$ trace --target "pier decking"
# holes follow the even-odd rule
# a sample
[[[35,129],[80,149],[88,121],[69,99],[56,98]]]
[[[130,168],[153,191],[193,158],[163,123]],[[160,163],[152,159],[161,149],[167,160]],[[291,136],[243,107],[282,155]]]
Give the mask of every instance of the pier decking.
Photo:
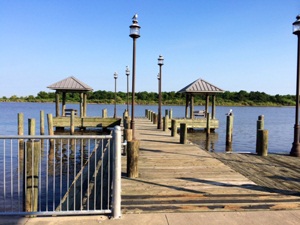
[[[205,151],[191,143],[185,145],[179,144],[179,137],[171,137],[170,131],[165,132],[161,130],[157,130],[156,125],[145,119],[136,119],[136,138],[140,140],[140,147],[138,167],[139,167],[139,178],[131,179],[126,177],[126,156],[122,160],[122,207],[123,213],[173,212],[217,211],[236,211],[270,209],[300,209],[300,197],[293,192],[288,194],[268,188],[267,185],[259,184],[255,183],[245,176],[237,172],[222,162],[230,161],[228,157],[221,162],[215,157],[222,157]],[[248,175],[252,173],[259,173],[259,169],[254,170],[250,170]]]

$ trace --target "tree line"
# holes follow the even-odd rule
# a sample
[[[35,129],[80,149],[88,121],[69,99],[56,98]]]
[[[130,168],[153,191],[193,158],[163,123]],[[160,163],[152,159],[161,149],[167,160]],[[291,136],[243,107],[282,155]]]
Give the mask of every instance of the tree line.
[[[262,106],[294,106],[296,100],[295,95],[269,95],[263,92],[253,91],[249,92],[242,90],[238,92],[232,92],[226,91],[223,93],[216,94],[216,104],[219,105]],[[19,97],[15,95],[8,97],[3,96],[0,101],[5,102],[53,102],[55,99],[55,92],[49,92],[41,91],[35,96],[31,95],[24,97]],[[88,103],[92,103],[113,104],[115,101],[115,93],[111,91],[97,90],[99,91],[89,92],[87,96]],[[172,91],[170,92],[162,92],[162,103],[166,105],[185,105],[185,94]],[[135,102],[138,104],[158,104],[158,93],[154,92],[148,92],[144,91],[135,93]],[[126,104],[127,100],[127,92],[116,92],[116,98],[117,104]],[[80,102],[80,93],[67,93],[67,102]],[[205,105],[205,95],[198,94],[194,97],[196,105]],[[129,104],[131,101],[131,93],[129,93]]]

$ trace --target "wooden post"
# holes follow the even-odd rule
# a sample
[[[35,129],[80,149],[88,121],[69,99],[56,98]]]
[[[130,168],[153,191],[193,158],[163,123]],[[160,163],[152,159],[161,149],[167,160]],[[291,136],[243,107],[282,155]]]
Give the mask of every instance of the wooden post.
[[[173,113],[172,109],[169,109],[169,119],[172,119],[173,115]]]
[[[40,112],[40,135],[44,135],[45,133],[45,129],[44,126],[45,128],[44,116],[44,112],[42,109]]]
[[[155,113],[153,113],[153,124],[157,124],[157,114]]]
[[[165,109],[165,117],[169,117],[169,110],[167,109]]]
[[[172,119],[171,122],[171,135],[172,137],[176,137],[177,135],[177,124],[175,119]]]
[[[149,109],[147,115],[148,120],[150,120],[151,116],[150,113],[151,115],[151,111]]]
[[[75,121],[75,114],[74,110],[71,111],[70,122],[70,135],[73,135],[75,131],[74,123]]]
[[[153,122],[153,116],[154,112],[152,111],[151,110],[150,117],[150,121]]]
[[[167,114],[164,118],[163,116],[163,131],[168,131],[168,125],[169,119]]]
[[[31,135],[35,135],[35,119],[34,118],[30,118],[29,120],[28,118],[28,134]]]
[[[210,113],[207,113],[206,116],[207,121],[206,122],[206,134],[209,135],[210,133]]]
[[[60,92],[56,91],[55,96],[56,111],[56,117],[59,117],[60,115],[60,105],[59,107],[60,103],[59,104],[60,100],[59,102],[60,97],[59,93]]]
[[[233,127],[233,114],[229,115],[227,115],[226,132],[226,151],[232,151],[232,143]]]
[[[27,148],[26,155],[26,170],[24,187],[25,193],[25,199],[24,206],[25,212],[36,212],[38,209],[38,196],[39,174],[39,168],[40,160],[41,148],[41,144],[39,140],[31,140],[26,143]]]
[[[145,117],[147,118],[148,113],[148,109],[145,109]]]
[[[132,178],[137,178],[138,176],[138,160],[140,143],[139,140],[132,140],[127,142],[127,177]]]
[[[54,135],[53,121],[53,117],[52,114],[47,114],[48,128],[48,134],[50,135]],[[54,139],[50,139],[50,148],[53,148],[54,146]]]
[[[257,145],[258,149],[257,150],[257,154],[261,156],[267,156],[268,154],[268,130],[259,129],[258,132]]]
[[[186,144],[187,140],[187,127],[186,123],[180,123],[180,144]]]
[[[258,139],[258,132],[261,128],[262,131],[264,128],[264,115],[260,115],[259,117],[258,115],[257,125],[256,140],[256,153],[260,152],[259,151],[259,148],[258,143],[259,145],[258,141],[259,137]]]
[[[124,129],[124,142],[126,139],[127,143],[130,141],[132,141],[132,129]],[[125,156],[128,148],[128,146],[127,144],[124,148],[123,156],[124,154]]]
[[[107,118],[107,109],[103,109],[102,112],[102,118]]]
[[[23,136],[24,134],[24,114],[22,113],[18,113],[18,135]],[[24,149],[24,141],[23,139],[19,139],[19,149],[22,150]]]

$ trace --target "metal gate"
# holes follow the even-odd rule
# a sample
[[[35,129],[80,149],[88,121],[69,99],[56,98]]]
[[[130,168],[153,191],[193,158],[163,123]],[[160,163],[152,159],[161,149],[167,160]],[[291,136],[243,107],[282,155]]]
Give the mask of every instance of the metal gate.
[[[121,130],[119,126],[116,126],[110,135],[60,135],[48,136],[44,135],[32,136],[0,136],[0,215],[56,215],[79,214],[112,214],[116,218],[121,216],[120,202],[121,178]]]

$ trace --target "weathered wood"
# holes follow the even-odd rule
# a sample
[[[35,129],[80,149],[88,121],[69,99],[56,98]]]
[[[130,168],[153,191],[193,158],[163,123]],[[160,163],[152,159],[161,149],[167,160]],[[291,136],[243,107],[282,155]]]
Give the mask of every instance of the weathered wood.
[[[188,119],[184,118],[186,119],[176,119],[176,124],[179,128],[180,123],[185,123],[187,124],[187,128],[201,128],[205,129],[207,126],[207,120],[206,118],[192,119]],[[210,119],[210,129],[215,129],[219,128],[219,120],[215,119]],[[171,128],[172,124],[171,125],[171,120],[168,120],[168,127]]]
[[[210,113],[206,113],[206,121],[207,119],[206,124],[206,134],[209,135],[210,133],[211,128],[210,127]]]
[[[156,113],[153,113],[153,124],[157,124],[157,119],[158,117]]]
[[[229,115],[227,115],[226,126],[226,151],[232,151],[232,144],[233,128],[233,114]]]
[[[18,135],[24,135],[24,114],[22,113],[18,113]],[[18,140],[19,144],[19,149],[22,150],[24,149],[24,140],[22,139],[20,139]]]
[[[163,131],[167,131],[170,129],[168,128],[169,118],[167,114],[164,118],[163,116]]]
[[[259,129],[257,135],[257,154],[261,156],[267,156],[268,154],[268,130],[265,130]]]
[[[172,119],[171,122],[171,135],[172,137],[176,137],[177,135],[177,121],[174,119]]]
[[[41,143],[38,139],[33,141],[28,141],[26,144],[27,148],[25,153],[26,155],[26,173],[25,178],[26,180],[24,184],[26,186],[24,187],[25,193],[25,199],[24,208],[25,212],[36,212],[38,209],[38,198],[39,170],[39,166],[41,150]]]
[[[53,118],[52,114],[47,114],[48,128],[48,134],[50,135],[54,135],[54,130],[53,128],[54,126],[53,122]]]
[[[173,117],[173,110],[171,109],[169,109],[169,119],[172,119]]]
[[[258,141],[258,132],[261,128],[263,131],[264,127],[264,115],[259,115],[261,116],[258,116],[257,124],[256,139],[256,152],[257,154],[259,150]]]
[[[74,120],[74,126],[77,127],[113,127],[121,124],[121,119],[119,118],[109,118],[91,117],[87,117],[83,118],[75,117]],[[53,126],[56,127],[69,127],[70,125],[70,118],[68,117],[57,117],[53,118]]]
[[[36,123],[35,125],[35,119],[33,118],[29,118],[28,121],[28,134],[31,135],[35,135],[36,134],[35,131],[35,127]]]
[[[136,178],[139,176],[138,165],[139,150],[140,144],[139,140],[132,140],[127,142],[127,177],[132,178]]]
[[[180,126],[180,144],[186,144],[187,142],[187,127],[185,123],[181,123]]]
[[[44,135],[45,133],[45,125],[44,112],[42,109],[40,112],[40,135]]]
[[[75,117],[75,112],[73,111],[71,111],[70,122],[70,134],[73,135],[75,131],[74,123]]]
[[[107,109],[102,109],[102,118],[107,118]]]

